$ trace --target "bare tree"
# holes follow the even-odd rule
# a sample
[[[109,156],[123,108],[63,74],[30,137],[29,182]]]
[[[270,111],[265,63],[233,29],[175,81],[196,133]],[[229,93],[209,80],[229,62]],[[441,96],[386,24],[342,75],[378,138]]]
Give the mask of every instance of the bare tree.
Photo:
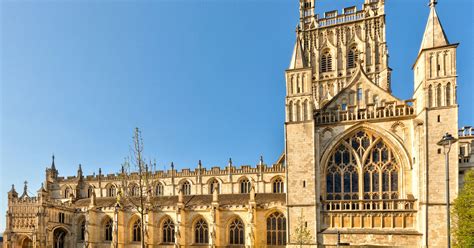
[[[312,236],[310,230],[308,230],[303,213],[303,211],[301,211],[299,218],[298,216],[298,221],[297,226],[295,230],[294,237],[294,242],[296,242],[300,247],[304,247],[302,246],[308,244],[312,241]]]
[[[145,218],[151,205],[150,199],[152,194],[152,188],[150,180],[151,173],[148,168],[154,166],[151,164],[146,164],[143,153],[144,147],[141,132],[138,128],[135,128],[133,139],[133,147],[131,147],[131,156],[125,159],[121,169],[121,178],[122,180],[121,187],[118,194],[118,199],[122,204],[130,207],[140,215],[140,237],[141,247],[145,248],[145,236],[147,236]]]

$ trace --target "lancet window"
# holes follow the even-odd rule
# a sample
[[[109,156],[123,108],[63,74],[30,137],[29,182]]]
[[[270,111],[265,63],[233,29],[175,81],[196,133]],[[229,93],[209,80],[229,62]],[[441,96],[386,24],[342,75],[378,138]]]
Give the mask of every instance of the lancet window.
[[[349,50],[347,60],[347,64],[348,68],[355,68],[358,58],[358,52],[356,47],[353,47]]]
[[[232,245],[244,245],[244,227],[243,222],[239,219],[234,219],[229,226],[229,243]]]
[[[175,241],[175,226],[172,220],[170,219],[168,219],[164,222],[163,223],[162,229],[163,235],[163,243],[174,243]]]
[[[249,193],[250,191],[251,185],[249,179],[245,178],[244,178],[240,180],[240,193],[245,194]]]
[[[321,57],[321,72],[327,72],[332,71],[332,57],[329,51],[325,51],[323,55]]]
[[[197,221],[194,227],[195,233],[195,243],[198,244],[208,244],[209,242],[209,235],[207,222],[202,219],[198,220],[200,221]]]
[[[141,221],[142,220],[138,219],[134,222],[132,233],[133,239],[134,242],[138,242],[141,241]]]
[[[112,219],[108,218],[107,219],[105,222],[104,229],[104,240],[107,241],[112,241],[113,227],[113,223]]]
[[[184,195],[190,195],[191,193],[191,184],[187,181],[186,180],[183,184],[182,182],[181,189]]]
[[[400,167],[399,162],[395,157],[392,149],[385,143],[383,139],[363,131],[359,131],[349,138],[341,142],[333,151],[328,160],[326,172],[326,200],[375,199],[399,199],[399,174]]]

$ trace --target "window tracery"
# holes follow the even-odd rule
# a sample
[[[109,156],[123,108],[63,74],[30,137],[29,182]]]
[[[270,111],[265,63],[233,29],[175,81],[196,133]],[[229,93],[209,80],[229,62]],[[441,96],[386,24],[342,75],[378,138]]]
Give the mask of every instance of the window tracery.
[[[245,178],[244,177],[241,181],[240,179],[240,193],[245,194],[249,193],[250,191],[251,185],[249,179]]]
[[[104,229],[105,233],[104,238],[105,241],[112,241],[113,228],[113,224],[112,219],[108,218],[107,219],[105,222]]]
[[[239,219],[234,219],[229,226],[229,243],[232,245],[244,245],[244,226],[241,220]]]
[[[190,195],[191,193],[191,184],[187,181],[186,180],[183,184],[182,182],[181,189],[184,195]]]
[[[273,188],[273,193],[283,193],[284,191],[284,184],[282,179],[278,177],[278,178],[275,179],[272,184]]]
[[[340,143],[329,157],[326,172],[326,200],[374,199],[399,199],[399,163],[395,157],[393,151],[382,139],[364,131],[360,131]]]
[[[138,219],[134,222],[133,228],[133,232],[132,234],[134,243],[135,242],[140,242],[142,237],[141,236],[141,221],[142,220]]]
[[[286,243],[286,220],[285,216],[281,213],[280,212],[276,212],[272,214],[267,218],[267,245],[285,245]]]
[[[172,220],[168,218],[163,224],[162,228],[163,236],[163,243],[174,243],[175,241],[175,228],[174,223]]]
[[[198,244],[208,244],[209,242],[209,235],[207,221],[206,223],[203,219],[199,219],[201,220],[197,221],[194,227],[195,231],[195,243]]]

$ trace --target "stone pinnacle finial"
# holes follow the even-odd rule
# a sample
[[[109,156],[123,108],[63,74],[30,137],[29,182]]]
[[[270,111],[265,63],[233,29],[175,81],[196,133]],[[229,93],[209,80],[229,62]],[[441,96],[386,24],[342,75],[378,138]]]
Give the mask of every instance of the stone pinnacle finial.
[[[232,160],[233,159],[229,158],[229,166],[232,166]]]
[[[171,162],[171,167],[172,171],[174,168],[174,164],[175,163]]]
[[[26,194],[28,186],[27,185],[28,183],[25,179],[24,184],[24,194]]]
[[[438,2],[436,1],[438,0],[430,0],[429,6],[433,8],[434,7],[436,6]]]
[[[263,157],[261,154],[260,158],[260,162],[259,160],[260,165],[263,165],[264,161],[263,162]]]
[[[201,168],[202,167],[202,163],[200,159],[198,162],[198,167]]]
[[[52,156],[52,160],[51,169],[53,170],[57,169],[55,167],[55,156],[53,152]]]

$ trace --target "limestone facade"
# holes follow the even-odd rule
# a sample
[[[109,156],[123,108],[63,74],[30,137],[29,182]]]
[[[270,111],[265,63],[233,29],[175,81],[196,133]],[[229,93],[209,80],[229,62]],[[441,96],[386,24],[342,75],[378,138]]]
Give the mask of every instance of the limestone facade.
[[[450,202],[455,198],[462,184],[465,171],[474,167],[474,129],[470,127],[458,128],[456,53],[457,45],[448,41],[436,11],[436,1],[431,0],[428,20],[420,49],[413,66],[414,88],[412,99],[402,100],[393,95],[386,37],[385,0],[366,0],[361,9],[349,7],[342,12],[330,11],[321,16],[314,14],[315,0],[300,0],[300,23],[296,32],[296,40],[289,68],[285,73],[287,95],[285,99],[285,152],[273,165],[266,165],[262,160],[255,166],[234,166],[230,160],[228,166],[205,169],[199,161],[195,169],[151,171],[151,186],[145,189],[148,211],[142,219],[131,205],[124,204],[118,191],[136,197],[137,181],[124,183],[120,173],[106,175],[83,175],[80,165],[76,176],[60,177],[54,161],[47,169],[45,181],[36,196],[28,196],[26,186],[21,196],[12,188],[8,195],[7,223],[4,240],[5,247],[139,247],[142,238],[149,247],[301,247],[334,247],[338,241],[356,246],[367,245],[409,247],[446,247],[446,195],[445,150],[436,144],[446,132],[459,139],[450,149],[449,166]],[[145,236],[141,237],[140,230],[142,220],[145,224]],[[301,235],[301,230],[307,230],[310,235]]]

